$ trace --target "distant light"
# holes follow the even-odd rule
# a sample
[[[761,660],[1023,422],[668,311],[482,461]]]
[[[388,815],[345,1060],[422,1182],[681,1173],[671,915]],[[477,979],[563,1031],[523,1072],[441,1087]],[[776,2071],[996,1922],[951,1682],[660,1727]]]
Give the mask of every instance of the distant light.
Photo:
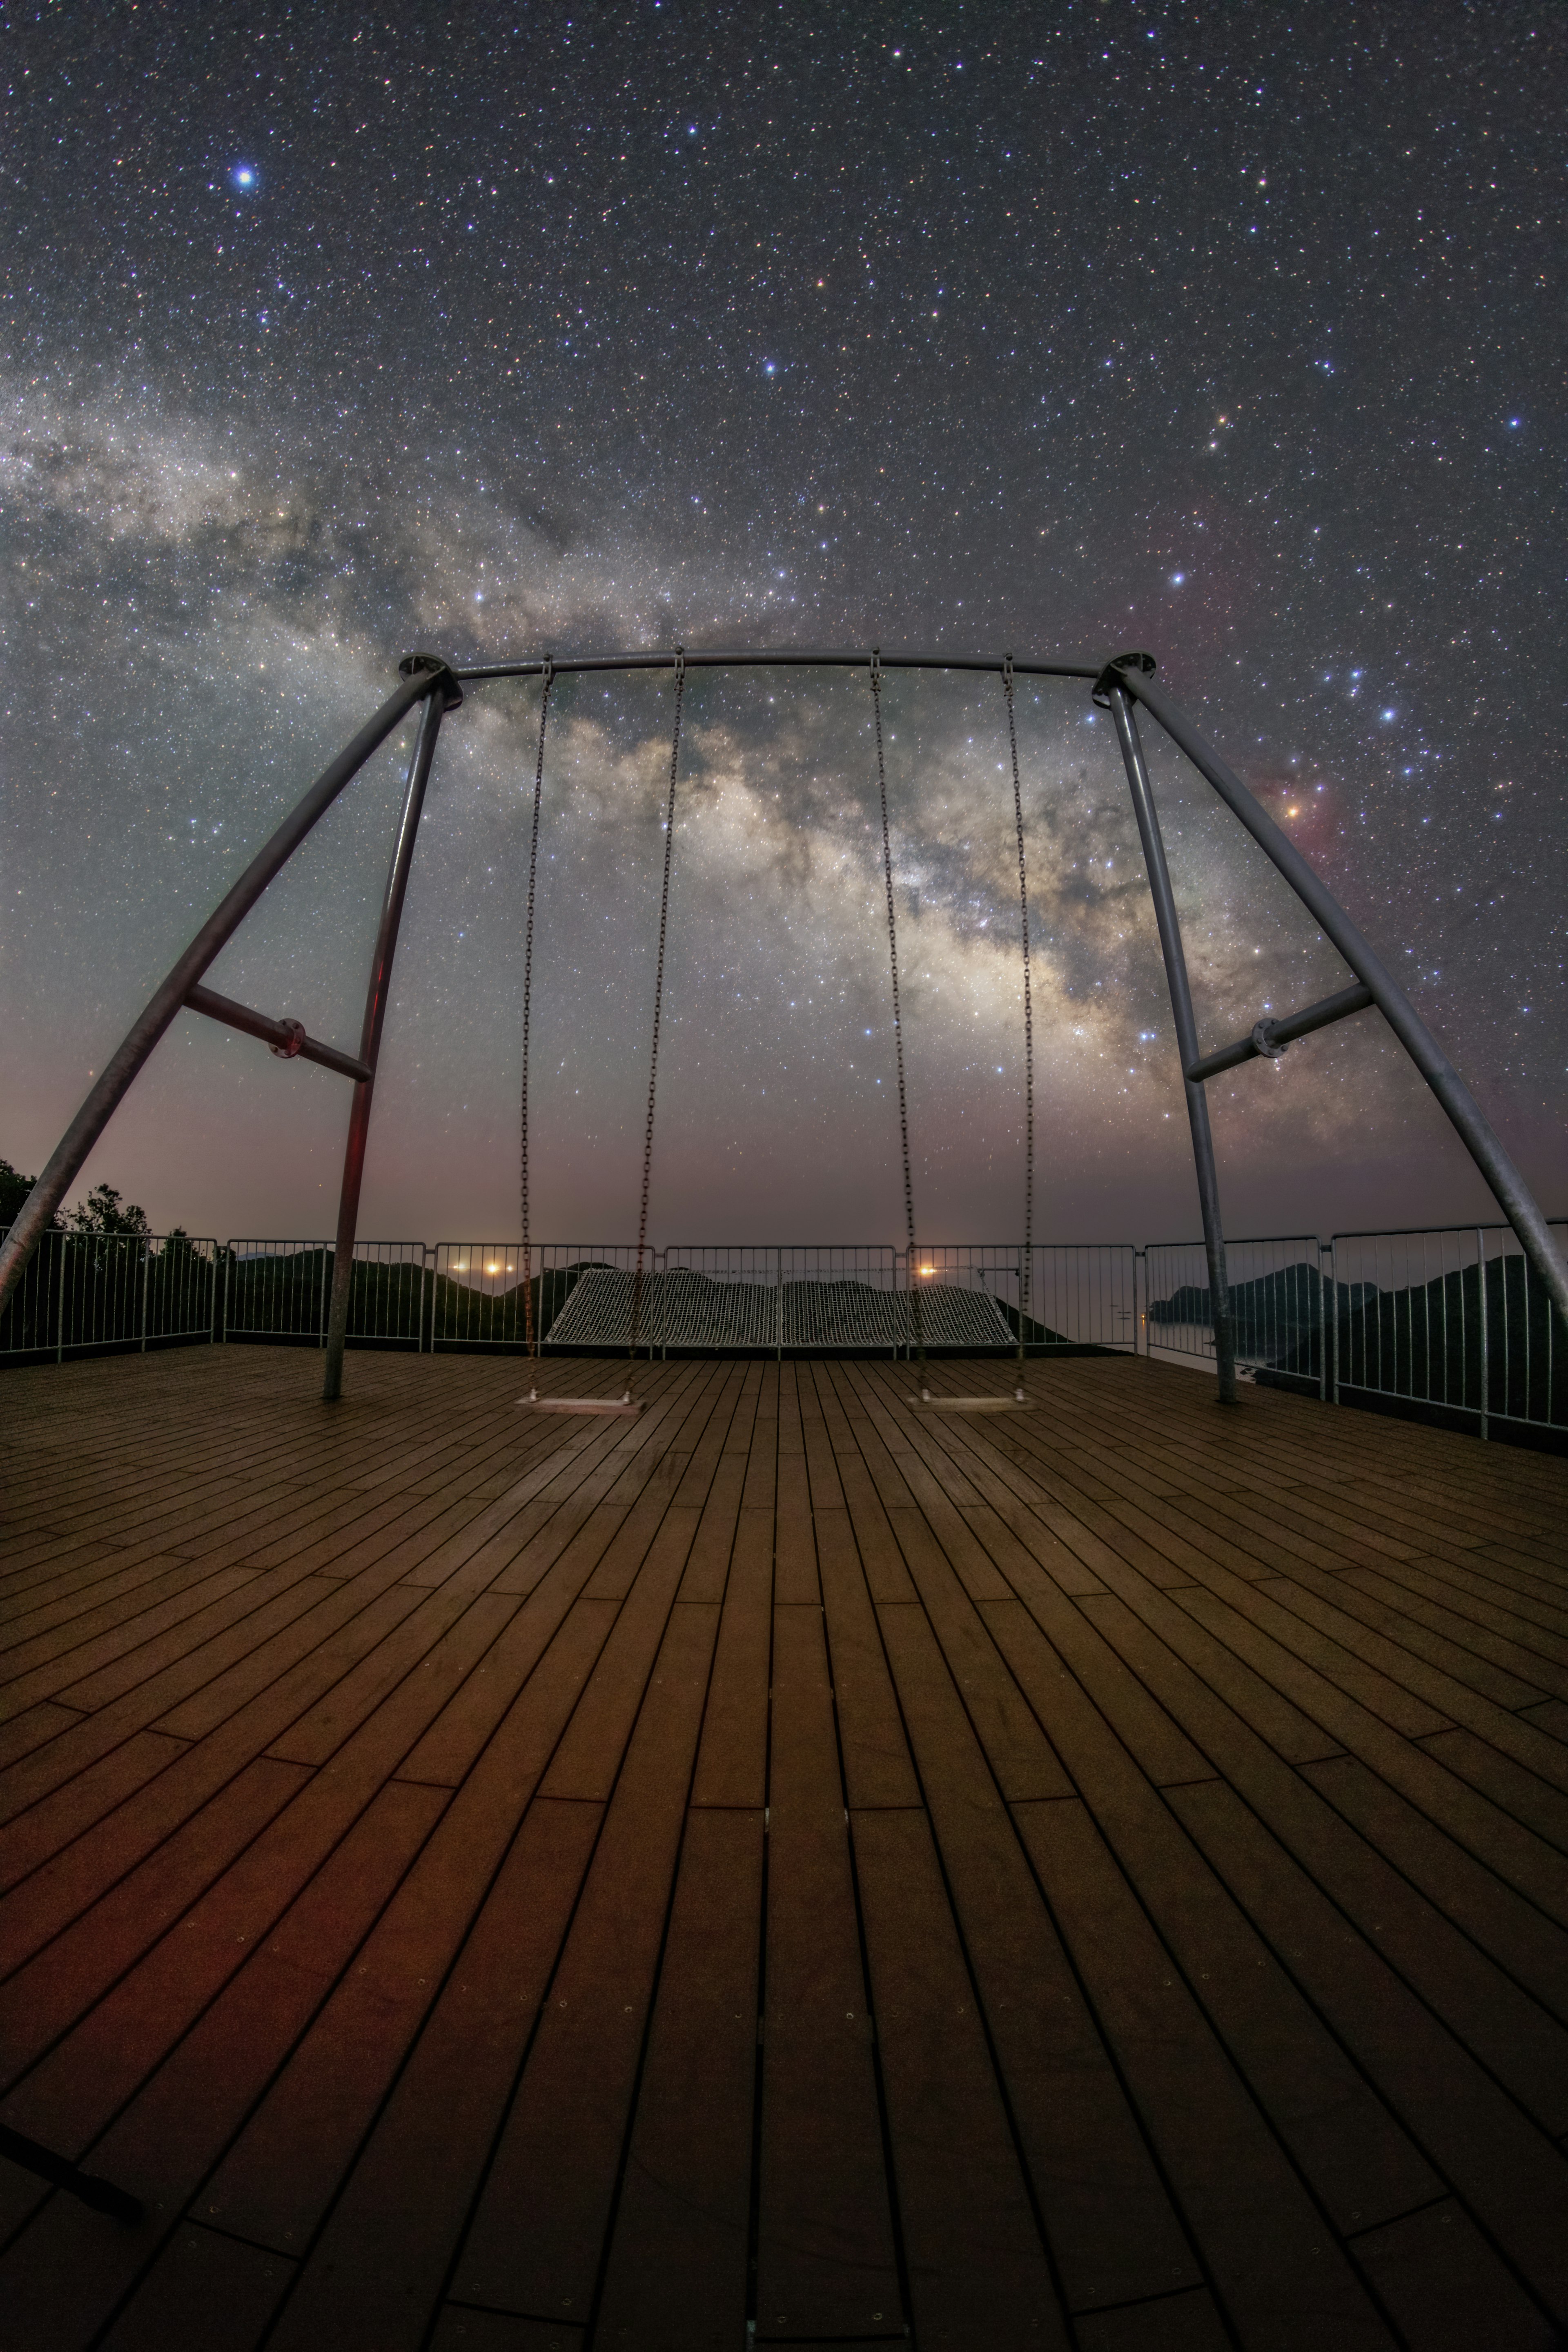
[[[772,376],[776,371],[775,362],[764,362],[763,366],[763,373]]]
[[[931,1276],[934,1272],[934,1268],[930,1265],[921,1266],[919,1272],[923,1276]]]
[[[1383,711],[1382,718],[1385,723],[1394,720],[1397,715],[1395,709],[1390,708]]]
[[[255,184],[257,176],[254,168],[241,164],[234,169],[232,175],[235,185],[247,190]]]
[[[1171,575],[1171,584],[1179,587],[1184,583],[1185,576],[1184,572],[1177,572]]]
[[[1509,420],[1509,425],[1510,429],[1519,429],[1521,423],[1521,419],[1518,417],[1513,417]]]

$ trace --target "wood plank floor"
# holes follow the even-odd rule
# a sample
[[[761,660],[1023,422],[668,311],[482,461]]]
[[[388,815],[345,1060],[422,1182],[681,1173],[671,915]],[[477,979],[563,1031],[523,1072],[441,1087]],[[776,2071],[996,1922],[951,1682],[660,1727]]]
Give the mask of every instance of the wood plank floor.
[[[321,1406],[313,1353],[229,1347],[11,1373],[0,1394],[0,2121],[136,2194],[144,2218],[121,2223],[0,2158],[0,2341],[8,2352],[742,2352],[748,2342],[1133,2352],[1521,2352],[1568,2342],[1568,1465],[1258,1390],[1225,1412],[1202,1375],[1121,1359],[1031,1366],[1027,1415],[916,1416],[908,1369],[868,1361],[679,1362],[643,1368],[637,1421],[529,1414],[518,1361],[355,1355],[340,1405]],[[547,1389],[618,1391],[620,1364],[547,1364]],[[1005,1367],[939,1364],[933,1387],[1004,1389]]]

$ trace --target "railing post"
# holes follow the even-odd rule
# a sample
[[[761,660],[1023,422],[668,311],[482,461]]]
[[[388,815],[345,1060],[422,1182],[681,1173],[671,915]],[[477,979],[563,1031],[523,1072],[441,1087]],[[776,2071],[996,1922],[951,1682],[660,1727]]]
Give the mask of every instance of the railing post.
[[[59,1274],[57,1287],[57,1362],[63,1362],[66,1325],[65,1321],[67,1275],[67,1262],[70,1236],[63,1228],[58,1234]]]
[[[140,1350],[145,1353],[147,1341],[147,1308],[151,1258],[151,1241],[143,1244],[142,1252],[140,1312]]]
[[[1324,1268],[1324,1245],[1321,1238],[1314,1237],[1318,1252],[1320,1328],[1320,1353],[1319,1378],[1320,1401],[1327,1401],[1329,1374],[1329,1343]]]
[[[1489,1437],[1489,1322],[1486,1281],[1485,1241],[1483,1229],[1478,1225],[1476,1232],[1478,1253],[1479,1334],[1479,1436],[1484,1443]]]
[[[1339,1285],[1337,1276],[1337,1236],[1330,1236],[1331,1290],[1331,1400],[1337,1407],[1341,1402],[1340,1334],[1340,1315]]]

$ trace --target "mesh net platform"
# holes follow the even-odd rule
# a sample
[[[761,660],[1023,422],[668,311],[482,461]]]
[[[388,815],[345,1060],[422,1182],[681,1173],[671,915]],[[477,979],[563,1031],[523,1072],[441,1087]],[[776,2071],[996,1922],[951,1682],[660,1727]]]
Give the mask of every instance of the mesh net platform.
[[[719,1279],[689,1268],[671,1268],[645,1275],[638,1339],[640,1345],[700,1349],[847,1348],[888,1349],[914,1345],[917,1339],[910,1295],[854,1280],[792,1280],[780,1285]],[[585,1270],[550,1328],[546,1345],[608,1349],[629,1346],[634,1276],[616,1268]],[[921,1288],[921,1331],[928,1347],[971,1349],[1011,1348],[1016,1339],[995,1297],[984,1291],[934,1282]]]

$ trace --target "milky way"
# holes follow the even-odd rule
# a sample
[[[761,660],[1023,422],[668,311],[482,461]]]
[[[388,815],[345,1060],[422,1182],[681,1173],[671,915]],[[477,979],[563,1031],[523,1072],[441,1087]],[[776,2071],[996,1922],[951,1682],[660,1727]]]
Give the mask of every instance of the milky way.
[[[1552,1208],[1563,1207],[1563,869],[1560,13],[1505,5],[1273,10],[1136,6],[709,10],[663,4],[393,22],[286,8],[62,10],[5,32],[9,174],[0,478],[6,537],[2,1156],[33,1171],[183,940],[417,645],[458,661],[658,645],[838,645],[1103,656],[1134,644],[1317,865],[1405,982]],[[694,674],[687,691],[653,1217],[660,1238],[893,1238],[900,1189],[869,693],[859,673]],[[1017,701],[1035,942],[1041,1229],[1064,1239],[1196,1230],[1168,1005],[1121,762],[1083,688],[1041,683]],[[390,1014],[362,1230],[437,1238],[515,1232],[522,919],[538,684],[479,688],[444,729]],[[1005,711],[996,677],[891,675],[884,697],[921,1230],[1005,1236],[1022,1226],[1023,1004]],[[635,1223],[672,693],[657,675],[559,683],[547,740],[534,1040],[534,1223],[563,1237],[624,1238]],[[1487,1196],[1374,1015],[1211,1088],[1232,1229],[1275,1232],[1485,1213]],[[89,1163],[168,1222],[221,1234],[329,1231],[347,1089],[186,1016]],[[1343,983],[1338,960],[1188,769],[1152,746],[1206,1046]],[[212,972],[213,984],[351,1046],[405,741],[376,761]]]

